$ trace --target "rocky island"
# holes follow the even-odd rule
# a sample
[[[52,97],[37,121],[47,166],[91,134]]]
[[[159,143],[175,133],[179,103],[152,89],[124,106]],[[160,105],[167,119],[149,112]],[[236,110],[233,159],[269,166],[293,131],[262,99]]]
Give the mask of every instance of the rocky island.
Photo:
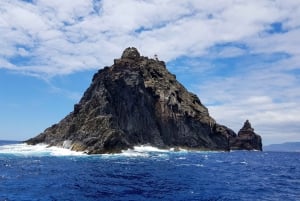
[[[74,110],[58,123],[53,125],[37,136],[26,141],[26,143],[33,145],[44,142],[50,146],[61,146],[77,151],[84,151],[90,154],[117,153],[134,146],[146,144],[160,148],[183,148],[201,150],[237,150],[241,149],[252,150],[262,150],[261,137],[254,133],[248,120],[238,135],[231,129],[217,123],[209,114],[208,110],[195,94],[189,92],[176,80],[176,76],[168,71],[164,62],[159,60],[141,56],[137,49],[132,47],[125,49],[120,59],[115,59],[113,65],[99,70],[93,77],[91,85],[85,92],[79,103],[74,105]]]

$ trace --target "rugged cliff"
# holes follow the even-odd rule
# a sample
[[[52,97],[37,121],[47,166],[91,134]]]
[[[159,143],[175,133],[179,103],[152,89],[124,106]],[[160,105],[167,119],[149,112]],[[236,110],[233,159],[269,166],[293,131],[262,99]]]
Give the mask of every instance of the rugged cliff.
[[[46,143],[50,145],[62,146],[79,151],[86,151],[91,154],[104,153],[114,153],[138,145],[147,144],[162,148],[177,147],[206,150],[230,150],[234,141],[234,149],[256,149],[257,147],[250,145],[245,146],[238,136],[230,129],[224,126],[217,124],[213,118],[209,116],[208,110],[200,101],[196,95],[189,92],[176,80],[176,77],[167,70],[164,62],[157,59],[151,59],[141,56],[136,48],[127,48],[123,53],[121,59],[115,59],[113,65],[100,70],[94,75],[91,85],[85,92],[79,103],[74,106],[74,110],[57,124],[52,126],[39,135],[27,141],[28,144]]]

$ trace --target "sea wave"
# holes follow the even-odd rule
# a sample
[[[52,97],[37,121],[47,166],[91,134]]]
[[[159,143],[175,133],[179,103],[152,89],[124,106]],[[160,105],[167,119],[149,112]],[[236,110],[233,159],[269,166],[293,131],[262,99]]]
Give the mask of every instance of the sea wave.
[[[25,143],[20,143],[16,144],[0,145],[0,154],[6,154],[20,156],[89,156],[84,152],[79,152],[70,150],[69,148],[53,146],[49,146],[46,144],[29,145]],[[150,153],[157,153],[161,155],[162,157],[162,153],[172,152],[173,150],[172,149],[168,150],[158,149],[158,148],[146,145],[142,145],[140,146],[136,146],[132,149],[124,150],[120,153],[116,154],[102,154],[101,156],[107,157],[108,156],[113,156],[136,157],[149,157]]]
[[[89,155],[85,152],[72,151],[69,147],[64,147],[50,146],[46,144],[29,145],[25,143],[19,143],[15,144],[0,145],[0,154],[6,154],[18,156],[87,156]],[[141,145],[139,146],[134,146],[133,149],[124,150],[120,153],[112,154],[102,154],[97,156],[108,157],[148,157],[152,156],[159,157],[166,157],[168,154],[173,153],[182,154],[192,152],[184,149],[176,149],[172,148],[168,149],[161,149],[148,145]],[[196,151],[200,153],[210,153],[206,151],[204,151]]]
[[[83,152],[79,152],[73,151],[69,149],[58,147],[53,146],[49,147],[49,146],[45,144],[30,145],[23,143],[19,143],[21,144],[14,144],[4,145],[0,146],[0,154],[6,154],[20,156],[82,156],[87,155]]]
[[[162,157],[166,157],[168,153],[170,153],[174,152],[174,149],[159,149],[159,148],[148,145],[141,145],[139,146],[134,146],[133,149],[122,150],[122,152],[121,153],[111,154],[103,154],[100,156],[107,157],[146,157],[155,156]]]

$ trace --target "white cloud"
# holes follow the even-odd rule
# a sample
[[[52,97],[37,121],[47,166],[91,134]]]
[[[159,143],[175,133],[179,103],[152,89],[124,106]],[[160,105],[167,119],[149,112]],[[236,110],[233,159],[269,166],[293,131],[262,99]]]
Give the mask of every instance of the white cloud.
[[[37,73],[56,74],[72,73],[81,69],[100,67],[104,64],[110,64],[113,58],[118,57],[120,50],[128,46],[137,46],[146,55],[153,55],[157,53],[161,59],[168,61],[183,55],[198,56],[207,54],[208,49],[218,43],[235,42],[241,42],[253,46],[253,51],[286,51],[290,53],[298,53],[298,29],[279,36],[266,36],[262,38],[258,35],[265,30],[272,22],[283,21],[289,27],[296,27],[297,15],[289,12],[299,10],[299,5],[293,1],[288,1],[283,4],[279,1],[259,0],[252,1],[238,0],[205,2],[192,0],[188,1],[160,1],[156,0],[148,1],[129,0],[119,1],[110,1],[106,0],[96,3],[90,0],[76,0],[56,1],[37,0],[32,3],[21,1],[10,1],[6,0],[1,1],[0,20],[1,40],[3,49],[0,53],[0,57],[7,59],[17,56],[25,56],[17,50],[19,45],[31,48],[32,64]],[[234,56],[244,53],[233,47],[222,52],[219,56]],[[69,64],[59,58],[76,55]],[[89,63],[80,61],[82,57],[93,58]],[[274,48],[270,48],[270,44],[280,43]],[[53,72],[50,72],[48,66],[53,67]],[[29,70],[31,64],[26,64]],[[69,70],[56,70],[65,68]],[[282,46],[283,42],[287,46]],[[23,71],[24,67],[19,69]]]
[[[202,83],[195,89],[203,102],[207,105],[212,116],[219,122],[232,127],[237,132],[242,126],[241,122],[247,119],[251,121],[257,132],[263,136],[264,143],[268,144],[273,143],[279,143],[285,141],[300,141],[300,118],[299,114],[300,108],[299,104],[300,94],[299,88],[300,84],[299,75],[287,71],[281,66],[282,62],[267,63],[255,68],[248,67],[233,75],[223,78],[217,76]]]

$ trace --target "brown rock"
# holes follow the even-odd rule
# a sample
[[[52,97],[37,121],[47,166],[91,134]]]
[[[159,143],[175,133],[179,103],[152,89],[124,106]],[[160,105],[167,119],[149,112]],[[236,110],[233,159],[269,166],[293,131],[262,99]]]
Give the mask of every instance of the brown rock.
[[[243,126],[240,130],[237,137],[231,140],[231,149],[236,150],[253,150],[253,149],[262,151],[262,141],[260,136],[254,132],[254,130],[248,120],[247,119]]]

